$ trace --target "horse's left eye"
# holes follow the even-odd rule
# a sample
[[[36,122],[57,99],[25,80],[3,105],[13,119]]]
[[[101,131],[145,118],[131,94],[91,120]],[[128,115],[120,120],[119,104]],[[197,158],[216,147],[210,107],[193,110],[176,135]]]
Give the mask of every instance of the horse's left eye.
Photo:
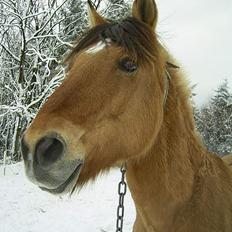
[[[121,59],[118,64],[119,68],[123,71],[128,73],[132,73],[136,71],[138,67],[138,66],[133,60],[128,57],[124,57],[126,58]]]

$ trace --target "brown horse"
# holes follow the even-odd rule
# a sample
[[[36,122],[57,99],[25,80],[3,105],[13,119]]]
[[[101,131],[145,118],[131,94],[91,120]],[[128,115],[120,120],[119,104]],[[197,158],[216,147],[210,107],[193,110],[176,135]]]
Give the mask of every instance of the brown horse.
[[[88,181],[95,178],[98,174],[113,167],[127,163],[127,180],[135,205],[137,214],[133,232],[232,232],[232,173],[228,165],[215,155],[209,152],[204,148],[196,130],[191,106],[189,102],[189,89],[181,71],[177,69],[172,58],[159,42],[154,31],[157,23],[157,9],[153,0],[135,0],[133,5],[132,16],[118,22],[109,22],[97,13],[93,7],[89,5],[92,28],[76,45],[67,60],[68,67],[66,78],[60,87],[55,91],[44,105],[26,132],[22,142],[22,148],[25,164],[26,172],[31,181],[38,185],[42,189],[54,194],[60,194],[71,192],[84,185]]]

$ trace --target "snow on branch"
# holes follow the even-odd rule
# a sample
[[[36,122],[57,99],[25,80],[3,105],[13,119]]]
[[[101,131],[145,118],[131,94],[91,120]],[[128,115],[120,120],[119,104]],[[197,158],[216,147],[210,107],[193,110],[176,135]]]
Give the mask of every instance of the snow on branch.
[[[20,62],[20,59],[11,52],[10,49],[7,48],[4,44],[0,43],[0,46],[13,58],[18,62]]]
[[[48,19],[39,30],[37,30],[34,34],[28,41],[29,41],[33,38],[37,36],[39,33],[43,32],[43,31],[45,28],[55,15],[57,11],[61,9],[64,4],[68,1],[70,0],[64,0],[62,4],[55,9]]]
[[[60,44],[65,45],[71,48],[74,46],[70,43],[66,42],[59,38],[60,37],[56,34],[50,34],[48,35],[39,35],[31,39],[33,39],[46,38],[53,37],[57,39],[60,43]]]

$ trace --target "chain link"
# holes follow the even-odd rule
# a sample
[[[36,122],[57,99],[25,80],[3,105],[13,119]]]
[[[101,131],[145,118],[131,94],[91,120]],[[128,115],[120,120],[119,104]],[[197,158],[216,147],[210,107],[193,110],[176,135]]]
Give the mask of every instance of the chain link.
[[[119,183],[118,188],[119,200],[119,204],[117,210],[117,215],[116,228],[116,232],[121,232],[123,231],[123,227],[124,209],[124,198],[126,194],[127,189],[127,185],[125,179],[125,175],[127,168],[125,164],[123,165],[122,165],[120,170],[122,175],[121,177],[121,181]]]

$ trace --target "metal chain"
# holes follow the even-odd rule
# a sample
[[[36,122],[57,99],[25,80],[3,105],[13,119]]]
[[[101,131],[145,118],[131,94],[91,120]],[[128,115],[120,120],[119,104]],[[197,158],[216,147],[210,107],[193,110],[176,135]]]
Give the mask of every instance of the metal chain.
[[[123,227],[124,209],[124,198],[126,194],[127,189],[127,185],[125,179],[125,175],[127,168],[125,164],[123,164],[120,170],[122,175],[121,177],[121,181],[119,183],[118,188],[119,200],[119,204],[117,210],[117,215],[116,228],[116,232],[121,232],[123,231]]]

